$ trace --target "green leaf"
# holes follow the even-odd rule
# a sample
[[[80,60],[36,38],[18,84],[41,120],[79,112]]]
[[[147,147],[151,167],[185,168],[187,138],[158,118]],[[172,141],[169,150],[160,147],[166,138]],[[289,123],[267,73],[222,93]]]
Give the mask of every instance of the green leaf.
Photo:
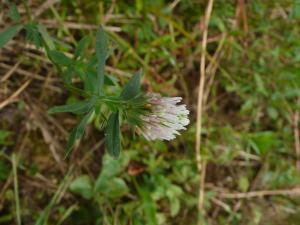
[[[51,36],[50,35],[51,42],[52,40],[55,45],[56,43],[58,47],[59,45],[62,49],[67,50],[69,51],[73,49],[73,46],[69,44],[64,41],[61,40],[55,37]]]
[[[84,80],[86,77],[85,72],[86,74],[84,66],[81,62],[77,61],[75,61],[75,65],[73,67],[75,74],[82,80]]]
[[[33,23],[27,23],[24,28],[26,29],[26,39],[31,42],[38,48],[40,48],[42,44],[42,37],[38,30],[38,25]]]
[[[155,225],[157,224],[156,215],[156,206],[155,202],[151,196],[149,189],[145,186],[136,186],[137,188],[137,190],[142,201],[142,205],[144,212],[145,219],[147,220],[149,225]]]
[[[263,156],[273,149],[273,147],[277,145],[278,143],[278,139],[277,134],[271,131],[261,131],[263,132],[259,132],[252,134],[250,139],[249,142],[251,146],[256,152],[258,154]]]
[[[257,90],[258,92],[267,96],[268,93],[265,87],[265,85],[263,79],[258,74],[254,74],[254,76],[256,84]]]
[[[100,26],[97,32],[96,37],[96,47],[97,67],[97,82],[98,88],[97,92],[100,94],[102,91],[103,83],[104,83],[105,63],[109,53],[108,44],[108,40],[106,35],[102,26]]]
[[[116,176],[125,170],[129,163],[131,157],[130,156],[127,151],[122,154],[122,157],[117,158],[119,159],[114,159],[108,155],[104,155],[102,163],[103,167],[101,171],[101,176],[113,177]]]
[[[97,74],[95,72],[87,71],[85,75],[84,84],[84,90],[90,93],[95,93],[98,87],[97,82]]]
[[[92,55],[89,59],[88,57],[87,66],[89,68],[93,68],[97,66],[97,59],[96,55]]]
[[[9,176],[11,169],[10,170],[10,165],[6,162],[4,160],[0,160],[0,181],[3,181]]]
[[[46,44],[46,48],[51,50],[55,49],[55,46],[50,35],[47,30],[43,25],[39,24],[38,26],[38,30],[41,35],[43,39]]]
[[[75,51],[74,55],[75,59],[79,57],[79,56],[83,56],[85,53],[89,44],[90,40],[91,39],[87,36],[86,36],[82,38],[79,42],[75,50]]]
[[[173,217],[177,215],[180,209],[180,203],[179,198],[183,193],[182,189],[179,186],[171,184],[168,183],[170,181],[167,181],[167,190],[166,191],[164,190],[165,193],[169,199],[170,203],[171,215]]]
[[[74,75],[74,70],[73,66],[69,66],[68,68],[67,66],[67,69],[61,73],[62,79],[65,85],[67,86],[71,86],[72,79],[73,73]]]
[[[9,15],[12,20],[14,20],[14,22],[19,22],[21,18],[16,5],[13,3],[11,5],[10,3]]]
[[[95,190],[96,192],[105,195],[106,197],[113,198],[119,198],[123,196],[127,193],[128,193],[128,187],[124,180],[120,178],[116,177],[110,177],[102,175],[98,178],[96,183]]]
[[[73,60],[68,57],[63,53],[55,50],[50,50],[49,52],[48,50],[49,57],[52,62],[58,65],[63,66],[67,66],[72,64],[73,62]]]
[[[106,85],[113,86],[117,85],[119,81],[118,78],[117,78],[113,76],[111,76],[107,74],[105,74],[104,79],[104,84]]]
[[[127,193],[129,189],[128,189],[127,185],[123,179],[117,177],[110,180],[109,183],[108,189],[104,190],[104,192],[108,197],[113,198],[119,198],[123,196]]]
[[[70,188],[71,192],[81,195],[83,198],[87,199],[91,199],[93,196],[93,189],[91,180],[89,176],[87,175],[82,175],[76,179],[70,184]]]
[[[12,132],[4,130],[0,130],[0,146],[3,145],[8,145],[12,144],[11,142],[7,140],[12,133]]]
[[[121,157],[117,158],[119,159],[114,159],[108,155],[104,155],[102,163],[102,168],[101,172],[96,180],[94,188],[95,188],[95,192],[104,193],[106,188],[107,189],[111,189],[110,188],[111,183],[108,183],[115,177],[116,177],[122,173],[127,167],[131,158],[128,152],[124,152]]]
[[[70,84],[66,83],[65,84],[66,89],[70,91],[76,95],[86,97],[90,97],[90,95],[85,91]]]
[[[136,72],[132,77],[125,85],[123,91],[121,93],[120,98],[124,100],[128,100],[133,98],[138,95],[138,94],[140,91],[140,82],[143,71],[141,70],[140,70]]]
[[[69,112],[77,114],[85,113],[89,111],[95,104],[97,99],[98,98],[94,97],[89,101],[79,102],[71,104],[66,105],[56,106],[53,107],[48,110],[48,113],[54,113]]]
[[[82,119],[78,125],[73,129],[69,137],[69,139],[66,148],[66,153],[65,157],[67,157],[71,152],[76,140],[82,137],[84,133],[85,127],[90,117],[94,111],[95,110],[92,110],[86,114]]]
[[[106,145],[108,152],[112,157],[117,158],[119,157],[121,145],[120,147],[120,135],[119,116],[119,112],[113,112],[110,116],[108,120],[106,130],[106,135],[105,139],[106,141]]]
[[[0,34],[0,48],[1,48],[9,41],[14,38],[17,34],[23,27],[22,25],[16,25],[12,26],[8,28],[2,32]]]
[[[85,74],[84,84],[85,90],[91,93],[95,93],[98,87],[97,82],[97,74],[93,71],[87,71]],[[114,86],[118,84],[118,79],[112,76],[105,74],[104,79],[104,84],[110,86]]]

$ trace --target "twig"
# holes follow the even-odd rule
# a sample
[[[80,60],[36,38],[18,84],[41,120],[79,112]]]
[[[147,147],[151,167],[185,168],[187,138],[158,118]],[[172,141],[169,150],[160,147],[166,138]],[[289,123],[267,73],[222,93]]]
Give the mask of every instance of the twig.
[[[216,198],[213,198],[211,199],[212,201],[213,202],[217,205],[221,207],[226,211],[228,211],[226,212],[230,211],[230,206],[227,204]]]
[[[201,160],[201,154],[200,150],[201,144],[202,119],[202,112],[203,94],[204,90],[205,74],[205,56],[207,41],[208,25],[213,6],[213,0],[209,0],[208,5],[206,11],[204,25],[205,23],[203,34],[202,44],[201,46],[202,48],[200,64],[200,74],[199,89],[198,93],[197,112],[196,133],[196,139],[195,148],[197,164],[197,167],[198,169],[200,173],[202,165]],[[201,179],[201,181],[199,191],[198,208],[199,212],[201,212],[203,208],[204,190],[204,184],[203,186],[204,179]],[[203,174],[202,171],[201,174]]]
[[[116,4],[116,0],[112,0],[111,4],[110,4],[111,6],[110,7],[104,16],[103,20],[103,24],[106,24],[111,18],[111,17],[113,14],[114,9]]]
[[[7,73],[3,76],[0,82],[3,82],[7,80],[8,78],[9,80],[9,78],[15,71],[19,66],[21,62],[22,61],[18,61]]]
[[[32,73],[22,69],[16,69],[15,72],[21,75],[31,78],[38,80],[44,81],[45,79],[46,78],[41,75]],[[0,67],[6,69],[10,69],[11,67],[11,66],[4,63],[0,63]],[[54,79],[53,80],[54,82]]]
[[[236,199],[249,198],[260,197],[278,195],[287,195],[296,196],[300,195],[300,187],[291,189],[275,190],[268,190],[256,191],[244,193],[221,193],[217,196],[221,198],[232,199]]]
[[[43,12],[47,10],[53,5],[58,2],[60,1],[58,0],[48,0],[46,1],[36,10],[35,11],[33,14],[34,19],[35,18],[42,14]]]
[[[243,21],[243,28],[245,33],[248,33],[249,30],[247,17],[246,4],[245,0],[238,0],[237,15],[237,17],[241,17],[241,18]]]
[[[77,30],[77,29],[84,30],[95,30],[99,28],[99,26],[94,24],[90,24],[74,22],[70,21],[64,21],[63,24],[64,27],[68,29],[72,29]],[[60,26],[57,22],[56,20],[42,20],[43,25],[48,28],[59,28]],[[104,26],[104,29],[108,31],[115,32],[121,32],[122,30],[122,28],[115,26]]]
[[[25,90],[28,85],[30,84],[31,80],[27,80],[19,89],[8,98],[2,102],[0,104],[0,110],[6,106],[7,105],[15,101],[18,95]]]

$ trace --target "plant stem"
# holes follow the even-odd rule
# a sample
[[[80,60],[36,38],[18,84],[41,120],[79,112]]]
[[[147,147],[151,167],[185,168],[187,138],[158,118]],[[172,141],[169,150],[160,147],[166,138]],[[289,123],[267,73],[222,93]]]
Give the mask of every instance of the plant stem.
[[[195,150],[196,154],[197,166],[198,170],[201,175],[201,178],[199,186],[198,209],[199,214],[204,214],[203,212],[204,192],[205,172],[206,166],[202,166],[201,149],[201,141],[202,121],[203,99],[204,88],[205,78],[205,58],[207,42],[208,26],[213,6],[213,0],[209,0],[206,10],[206,12],[204,20],[204,28],[201,46],[200,72],[200,76],[198,96],[197,110],[196,133],[196,137]],[[198,224],[201,225],[201,221],[199,219]]]
[[[12,156],[13,173],[14,177],[14,191],[16,207],[16,214],[17,224],[20,225],[21,225],[21,217],[20,206],[19,197],[18,186],[17,169],[17,161],[15,153],[13,153]]]

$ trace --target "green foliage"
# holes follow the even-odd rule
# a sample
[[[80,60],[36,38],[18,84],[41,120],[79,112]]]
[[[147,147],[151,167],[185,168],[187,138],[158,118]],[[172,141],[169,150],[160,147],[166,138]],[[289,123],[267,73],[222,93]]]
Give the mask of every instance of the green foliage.
[[[50,50],[54,50],[55,48],[54,42],[53,41],[50,35],[47,30],[42,24],[38,24],[38,30],[43,39],[43,40],[45,44],[45,48]]]
[[[90,117],[94,111],[95,110],[90,110],[82,119],[78,125],[73,129],[69,137],[66,148],[66,154],[65,152],[66,157],[70,154],[74,145],[76,140],[81,138],[83,136],[85,128],[85,126],[87,123]]]
[[[9,165],[6,161],[2,160],[0,160],[0,181],[2,181],[6,179],[7,179],[8,176],[10,171],[11,170]]]
[[[251,136],[250,140],[250,144],[256,152],[257,154],[261,155],[265,155],[270,151],[271,151],[273,146],[274,148],[278,142],[277,140],[278,140],[276,136],[273,132],[266,131],[264,132],[258,132],[252,135]]]
[[[91,199],[93,195],[93,192],[92,183],[89,176],[87,175],[82,175],[73,181],[70,185],[70,191],[77,194],[81,195],[83,198],[87,199]]]
[[[75,179],[70,185],[70,190],[74,193],[81,195],[84,199],[91,199],[91,198],[99,195],[101,197],[99,198],[117,199],[123,196],[128,193],[128,188],[126,183],[123,178],[117,177],[122,171],[128,162],[128,156],[125,156],[123,159],[113,160],[109,157],[105,157],[103,163],[106,165],[99,175],[95,183],[93,183],[88,175],[83,175]]]
[[[119,116],[119,112],[117,111],[118,112],[113,112],[110,116],[108,120],[105,134],[105,138],[107,149],[109,154],[114,157],[117,158],[119,157],[121,148],[120,143],[120,133]]]
[[[12,143],[8,140],[8,139],[12,133],[12,132],[4,130],[0,130],[0,145],[8,145]]]
[[[9,41],[14,38],[23,27],[21,26],[23,25],[14,25],[10,27],[9,27],[0,33],[0,48],[1,48]]]
[[[11,3],[10,6],[9,15],[11,19],[15,22],[19,22],[21,18],[16,5],[13,3]]]
[[[55,106],[49,109],[48,112],[49,113],[56,113],[69,112],[77,114],[86,113],[95,105],[97,99],[94,97],[89,101],[79,102],[67,105],[57,106]]]
[[[120,95],[120,98],[124,100],[129,100],[135,97],[139,94],[140,90],[140,85],[142,73],[142,70],[141,70],[137,72],[136,72],[132,77],[126,84],[123,89]]]
[[[29,23],[24,26],[24,27],[26,31],[26,38],[28,41],[33,43],[36,47],[36,48],[40,48],[42,45],[43,40],[41,35],[38,29],[38,24],[33,23]]]
[[[117,83],[111,77],[104,72],[105,64],[109,54],[108,38],[101,25],[96,33],[96,43],[95,52],[96,58],[92,55],[88,60],[88,67],[85,63],[85,59],[87,47],[90,41],[88,36],[81,39],[76,47],[73,60],[61,51],[55,49],[54,40],[43,26],[33,22],[24,25],[26,32],[27,40],[34,43],[38,49],[43,43],[49,58],[57,67],[58,71],[62,73],[63,80],[67,88],[90,99],[84,101],[62,106],[56,106],[49,109],[49,113],[68,112],[79,114],[83,113],[87,113],[76,127],[71,132],[66,148],[66,155],[69,155],[74,145],[76,140],[82,137],[84,132],[85,126],[92,113],[95,113],[95,107],[99,108],[102,105],[95,102],[102,103],[106,103],[114,111],[115,109],[122,110],[121,100],[130,100],[139,94],[140,90],[140,79],[142,71],[137,72],[125,86],[119,98],[115,98],[113,103],[111,100],[115,97],[105,96],[103,84],[114,85]],[[107,122],[106,135],[106,143],[109,154],[116,158],[119,156],[121,147],[120,144],[120,133],[119,112],[113,112]],[[0,34],[0,45],[1,47],[14,37],[22,27],[22,25],[16,25],[10,27]],[[79,89],[72,84],[72,77],[76,74],[84,83],[85,90]],[[13,5],[11,9],[14,13],[14,16],[16,20],[16,10]],[[131,103],[135,104],[133,100]],[[97,110],[97,112],[102,112]]]
[[[129,100],[133,99],[130,104],[140,104],[132,98],[136,97],[140,92],[140,81],[142,73],[142,70],[135,73],[125,86],[121,93],[119,98],[106,96],[103,90],[103,85],[114,85],[117,83],[110,76],[104,73],[105,63],[108,57],[109,52],[108,43],[108,39],[101,25],[96,34],[96,51],[95,49],[96,59],[93,55],[89,60],[88,66],[85,65],[83,55],[84,57],[89,40],[88,36],[80,40],[75,50],[74,59],[72,59],[67,56],[61,51],[48,49],[47,51],[50,59],[57,67],[59,71],[62,71],[62,77],[67,87],[79,94],[83,93],[84,97],[88,96],[91,100],[76,103],[69,105],[52,107],[48,112],[51,113],[65,112],[80,113],[94,112],[95,107],[101,107],[101,104],[96,104],[96,102],[101,103],[106,103],[112,111],[119,110],[123,110],[122,104],[121,100]],[[119,157],[121,149],[120,138],[120,132],[119,111],[115,112],[113,111],[108,119],[105,133],[106,137],[106,146],[109,154],[115,158]],[[67,155],[70,154],[76,140],[80,138],[83,134],[85,125],[89,117],[87,114],[75,129],[71,133],[67,144],[66,151]],[[72,85],[72,77],[75,73],[78,75],[80,79],[84,81],[85,90],[80,90]],[[99,109],[95,112],[99,115]],[[132,116],[138,118],[138,114]]]
[[[101,94],[102,93],[103,93],[102,87],[103,88],[105,68],[105,63],[108,56],[108,42],[107,37],[104,31],[102,26],[99,26],[101,27],[97,30],[96,39],[96,48],[95,50],[97,58],[97,78],[96,82],[97,88],[97,93]]]
[[[112,199],[116,199],[120,198],[126,194],[128,193],[128,188],[124,180],[120,178],[115,177],[113,178],[101,177],[97,180],[96,192],[99,193],[102,197],[102,195],[108,198]]]
[[[22,155],[18,168],[22,218],[25,223],[32,223],[36,218],[39,224],[131,224],[135,225],[148,224],[197,224],[199,216],[203,225],[299,224],[299,197],[286,195],[230,199],[221,196],[225,193],[240,193],[275,190],[289,190],[299,185],[300,179],[297,163],[295,133],[297,126],[296,115],[299,111],[300,83],[299,0],[243,1],[215,1],[209,25],[206,58],[206,75],[202,119],[202,137],[201,154],[206,163],[204,207],[205,215],[200,215],[197,210],[200,175],[196,168],[194,148],[196,127],[195,121],[199,76],[199,62],[203,29],[203,18],[207,1],[184,0],[180,1],[144,0],[128,1],[61,1],[45,11],[38,18],[34,17],[35,3],[29,7],[21,6],[21,18],[14,4],[0,5],[8,22],[0,35],[0,48],[14,38],[23,43],[23,36],[46,54],[20,65],[23,70],[44,75],[45,65],[39,61],[40,57],[48,57],[55,65],[58,72],[50,76],[60,76],[69,93],[61,95],[51,91],[62,87],[55,78],[44,85],[34,78],[25,101],[26,108],[20,109],[21,116],[33,103],[27,101],[37,92],[37,87],[48,87],[46,97],[43,103],[51,105],[57,101],[64,105],[50,108],[49,113],[69,112],[77,115],[65,114],[60,117],[55,115],[40,115],[48,123],[47,130],[56,133],[57,127],[69,126],[76,117],[82,121],[72,130],[67,147],[67,154],[71,153],[73,145],[83,136],[85,127],[89,124],[93,130],[68,163],[52,161],[53,155],[62,153],[53,141],[44,145],[39,129],[10,113],[13,107],[1,111],[0,139],[1,151],[0,166],[1,206],[0,223],[13,224],[15,215],[13,184],[10,180],[11,168],[8,158],[11,152],[20,151]],[[127,132],[128,126],[139,124],[140,106],[145,103],[140,92],[141,70],[130,76],[130,71],[135,71],[141,66],[145,72],[145,80],[142,84],[143,89],[159,92],[171,96],[182,96],[191,112],[191,126],[174,142],[148,142]],[[74,177],[62,187],[56,186],[68,165],[75,166]],[[3,90],[20,85],[24,76],[13,75]],[[20,124],[26,124],[26,129],[10,135],[6,130],[18,129]],[[87,26],[105,22],[105,27],[101,27],[95,32]],[[12,65],[14,59],[5,49],[3,58]],[[106,146],[98,145],[103,137],[103,130],[106,134]],[[16,60],[30,58],[21,51]],[[3,119],[8,115],[15,120],[13,125]],[[61,103],[66,99],[76,99],[71,103]],[[52,125],[52,120],[62,124]],[[44,151],[48,144],[51,151]],[[108,154],[102,155],[106,147]],[[123,150],[121,154],[121,135]],[[114,52],[112,44],[117,46]]]
[[[137,190],[141,199],[142,203],[142,205],[141,206],[144,212],[144,216],[145,220],[149,225],[153,225],[157,224],[156,215],[156,207],[155,203],[151,197],[150,192],[148,188],[144,186],[140,187],[137,187]]]
[[[82,57],[85,56],[88,46],[90,42],[90,38],[87,36],[84,37],[79,41],[77,46],[75,50],[74,57],[76,60],[78,57]]]
[[[73,61],[64,54],[61,52],[54,50],[50,50],[49,52],[48,50],[49,57],[51,61],[55,64],[59,65],[60,66],[68,66],[72,65]]]

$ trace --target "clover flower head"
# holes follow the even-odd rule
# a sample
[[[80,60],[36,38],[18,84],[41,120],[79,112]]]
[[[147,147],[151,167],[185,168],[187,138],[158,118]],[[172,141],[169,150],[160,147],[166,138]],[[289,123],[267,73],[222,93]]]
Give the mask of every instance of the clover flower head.
[[[179,130],[186,130],[185,126],[189,124],[188,116],[189,112],[184,104],[176,104],[182,101],[182,97],[163,97],[157,93],[147,93],[146,96],[146,103],[145,108],[147,109],[146,113],[140,116],[142,122],[140,126],[138,126],[137,131],[138,133],[143,135],[148,141],[157,139],[162,140],[170,140],[174,139],[176,135],[179,135]]]

